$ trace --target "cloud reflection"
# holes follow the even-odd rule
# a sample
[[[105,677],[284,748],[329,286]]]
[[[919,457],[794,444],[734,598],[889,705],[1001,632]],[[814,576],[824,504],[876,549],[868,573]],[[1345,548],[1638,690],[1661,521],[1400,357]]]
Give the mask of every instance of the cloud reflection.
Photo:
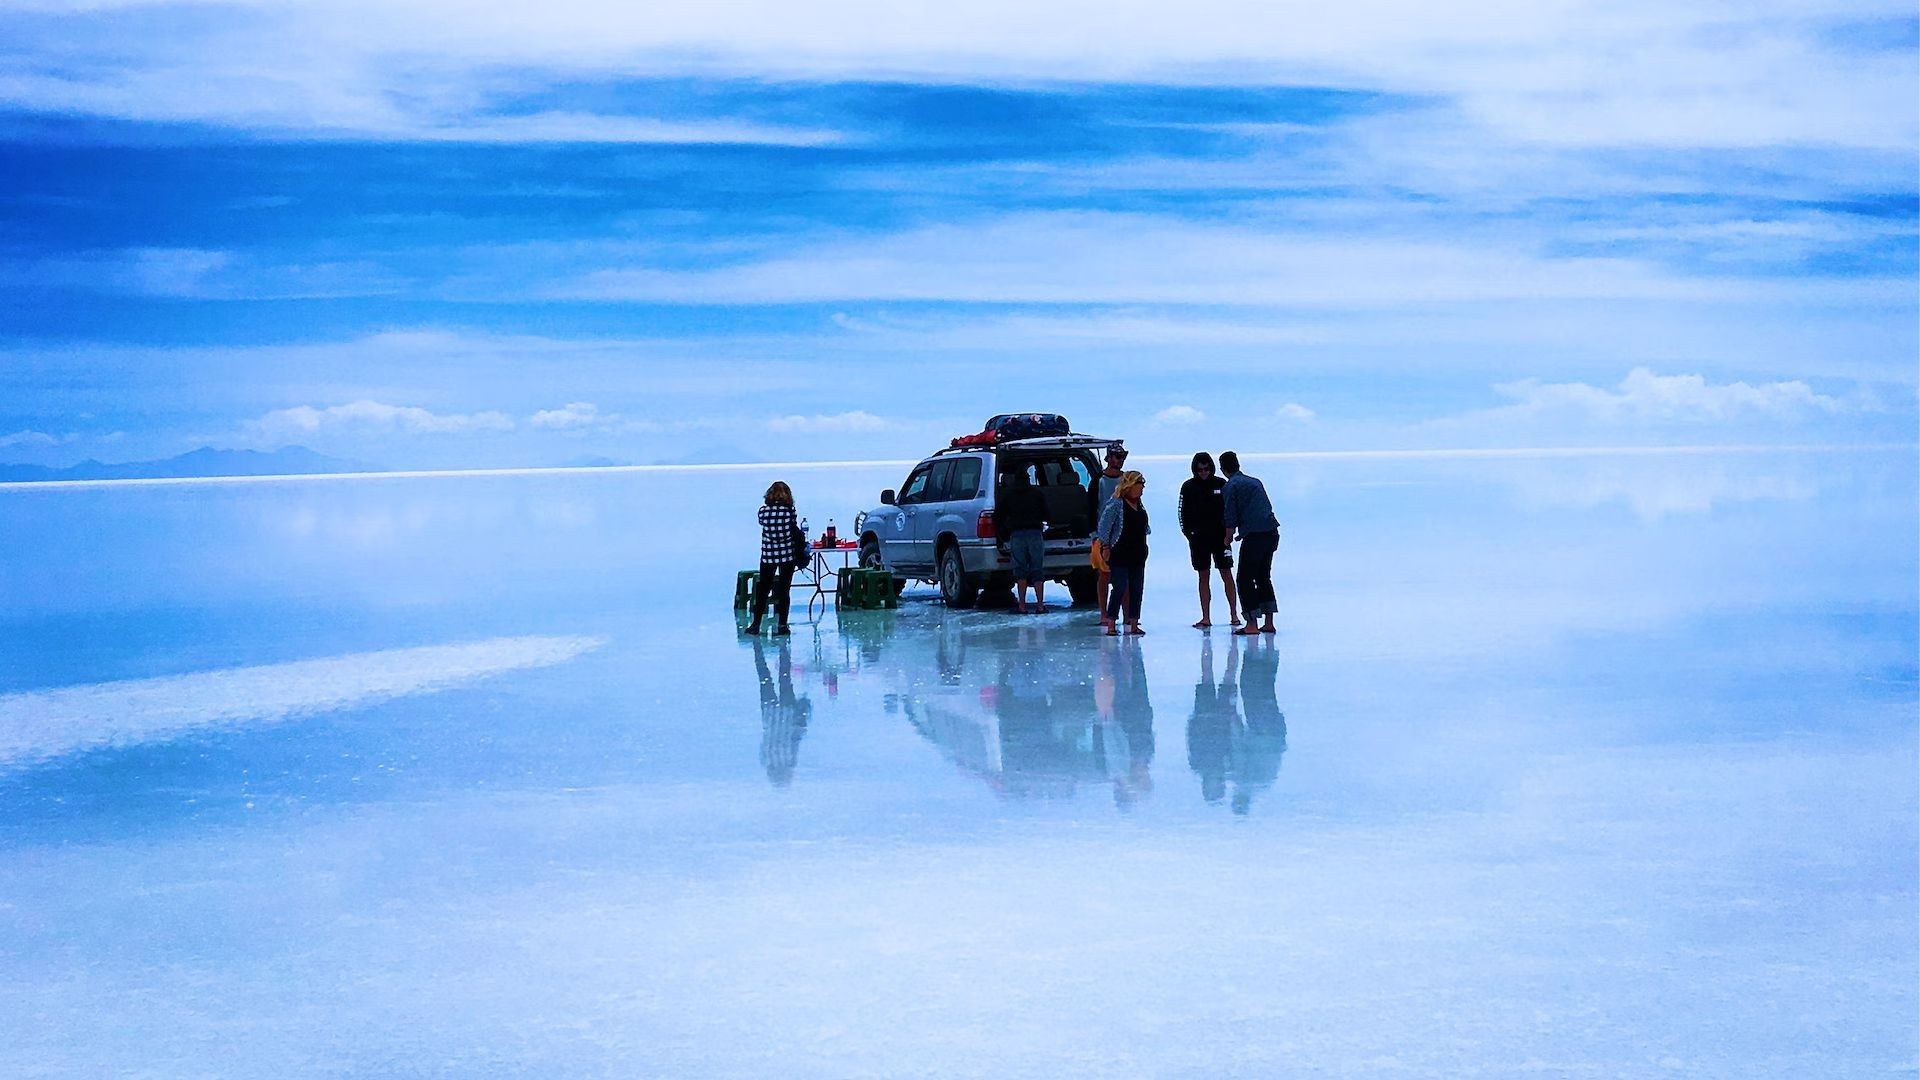
[[[116,681],[0,695],[0,768],[52,759],[71,753],[167,740],[198,731],[275,723],[298,716],[367,705],[402,696],[437,692],[510,671],[561,664],[605,644],[603,639],[583,636],[522,636],[455,644],[388,650],[146,679]]]

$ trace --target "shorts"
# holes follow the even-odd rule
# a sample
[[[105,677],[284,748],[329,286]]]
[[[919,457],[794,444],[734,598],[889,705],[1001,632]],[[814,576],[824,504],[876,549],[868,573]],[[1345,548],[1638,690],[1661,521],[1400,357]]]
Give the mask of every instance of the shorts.
[[[1045,547],[1043,531],[1037,529],[1023,529],[1010,534],[1007,544],[1012,563],[1012,572],[1015,580],[1032,582],[1042,580],[1044,573]]]
[[[1196,536],[1188,538],[1191,564],[1195,571],[1204,573],[1210,565],[1220,570],[1230,570],[1233,564],[1231,550],[1225,545],[1223,537],[1209,539],[1204,537]]]

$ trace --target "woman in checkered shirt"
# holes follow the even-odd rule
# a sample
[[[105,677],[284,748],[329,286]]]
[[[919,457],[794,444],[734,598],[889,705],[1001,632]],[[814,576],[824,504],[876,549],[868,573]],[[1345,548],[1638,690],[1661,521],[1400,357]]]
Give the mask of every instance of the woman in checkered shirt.
[[[761,549],[758,584],[754,597],[750,622],[745,628],[746,634],[760,634],[763,616],[771,596],[777,621],[774,633],[779,636],[789,635],[790,592],[796,554],[794,536],[797,519],[792,492],[786,483],[777,480],[767,490],[757,516],[761,527]]]

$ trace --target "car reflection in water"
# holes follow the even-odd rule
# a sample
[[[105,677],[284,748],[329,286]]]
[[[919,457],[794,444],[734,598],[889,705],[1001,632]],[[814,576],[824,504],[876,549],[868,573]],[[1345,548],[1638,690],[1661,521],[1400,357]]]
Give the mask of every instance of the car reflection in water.
[[[879,691],[886,715],[903,717],[958,768],[1008,798],[1071,798],[1086,786],[1106,787],[1123,811],[1152,796],[1155,733],[1142,641],[1108,638],[1081,625],[968,613],[922,619],[900,617],[891,612],[860,612],[837,617],[834,633],[816,627],[803,664],[790,665],[783,641],[778,684],[769,675],[758,645],[763,717],[762,761],[775,784],[786,784],[811,707],[805,696],[794,695],[793,682],[817,683],[834,699],[845,684]],[[1206,802],[1246,816],[1256,799],[1275,785],[1287,747],[1287,726],[1277,698],[1279,654],[1272,637],[1206,637],[1200,641],[1200,669],[1187,728],[1188,761]]]
[[[779,788],[790,786],[797,761],[799,745],[805,734],[812,707],[811,699],[795,691],[790,639],[780,638],[777,649],[777,675],[769,668],[764,640],[756,638],[752,644],[758,680],[760,707],[763,727],[759,758],[770,783]]]
[[[1249,639],[1228,639],[1223,680],[1216,682],[1213,638],[1202,639],[1200,680],[1195,684],[1193,709],[1187,731],[1189,767],[1200,779],[1202,797],[1211,805],[1226,801],[1230,787],[1233,813],[1247,815],[1255,796],[1274,786],[1286,748],[1286,723],[1277,701],[1278,653],[1271,638],[1263,636]]]
[[[952,619],[888,635],[875,657],[888,682],[886,710],[903,716],[956,766],[1010,798],[1069,798],[1088,785],[1110,788],[1116,805],[1126,810],[1149,796],[1154,789],[1150,769],[1154,752],[1153,715],[1139,643],[1109,639],[1080,626],[980,624],[972,619]]]

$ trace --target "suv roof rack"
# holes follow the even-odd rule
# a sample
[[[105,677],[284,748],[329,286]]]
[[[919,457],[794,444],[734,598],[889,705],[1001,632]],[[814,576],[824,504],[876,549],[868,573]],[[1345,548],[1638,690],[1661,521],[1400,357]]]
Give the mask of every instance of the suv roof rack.
[[[1123,439],[1094,436],[1081,433],[1071,433],[1064,436],[1040,436],[1023,439],[1007,440],[988,445],[949,447],[936,450],[930,457],[960,453],[1024,447],[1039,448],[1073,449],[1109,446],[1123,441]]]

